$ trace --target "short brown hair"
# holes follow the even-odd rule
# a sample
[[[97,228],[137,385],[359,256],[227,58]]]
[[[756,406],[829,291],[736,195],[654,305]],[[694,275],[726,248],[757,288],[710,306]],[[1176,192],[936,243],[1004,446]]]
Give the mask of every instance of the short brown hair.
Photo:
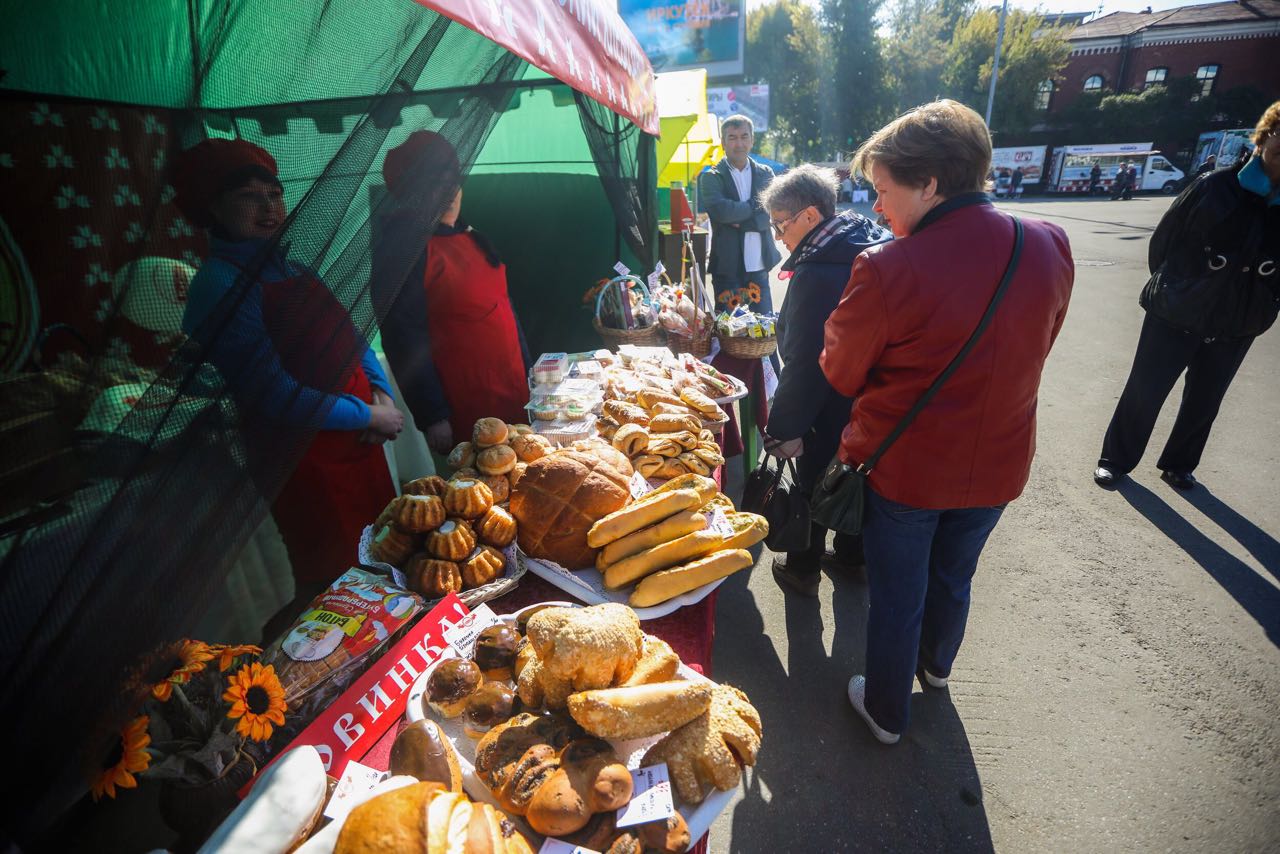
[[[887,168],[897,183],[921,188],[936,177],[938,193],[945,197],[982,190],[991,165],[992,151],[990,134],[983,119],[972,109],[953,100],[940,100],[914,108],[879,130],[859,148],[853,159],[852,169],[866,175],[873,164],[879,164]]]
[[[1254,146],[1261,145],[1264,139],[1280,131],[1280,101],[1274,101],[1263,113],[1256,126],[1252,139]]]

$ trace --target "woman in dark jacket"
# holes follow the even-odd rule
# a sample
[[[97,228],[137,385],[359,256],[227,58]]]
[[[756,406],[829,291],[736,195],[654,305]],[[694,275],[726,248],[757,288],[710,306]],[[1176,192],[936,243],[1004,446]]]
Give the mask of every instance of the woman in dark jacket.
[[[1194,474],[1224,396],[1255,337],[1274,324],[1280,305],[1280,106],[1276,101],[1265,111],[1252,137],[1258,153],[1241,166],[1204,175],[1187,187],[1164,215],[1148,247],[1151,277],[1139,300],[1146,313],[1131,372],[1105,436],[1094,480],[1107,488],[1133,469],[1142,457],[1163,403],[1180,375],[1186,371],[1185,389],[1173,429],[1157,462],[1163,480],[1180,490],[1195,486]]]
[[[853,401],[832,389],[817,362],[822,349],[824,324],[840,299],[855,258],[869,246],[891,240],[890,232],[853,211],[835,214],[837,175],[831,170],[805,164],[776,178],[761,196],[764,209],[769,212],[774,232],[791,253],[780,269],[791,277],[778,322],[779,351],[783,364],[766,431],[766,452],[782,458],[797,457],[797,492],[807,497],[835,453]],[[813,524],[809,550],[789,553],[783,558],[775,558],[772,571],[779,582],[804,595],[817,596],[820,565],[824,558],[841,567],[862,565],[861,540],[838,533],[834,539],[834,554],[825,555],[826,528]]]

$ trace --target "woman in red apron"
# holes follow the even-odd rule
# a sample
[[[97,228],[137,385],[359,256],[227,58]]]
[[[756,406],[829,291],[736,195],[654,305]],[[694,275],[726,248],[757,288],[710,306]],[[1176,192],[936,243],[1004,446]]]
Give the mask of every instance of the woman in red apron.
[[[380,443],[395,437],[404,422],[391,397],[390,386],[376,359],[352,324],[348,312],[316,275],[286,260],[272,245],[287,214],[274,160],[265,150],[242,140],[207,140],[182,154],[175,175],[178,205],[189,220],[210,230],[210,254],[192,281],[183,321],[184,331],[210,348],[207,359],[219,369],[244,411],[251,454],[257,445],[260,466],[250,470],[259,477],[278,461],[261,456],[287,447],[289,435],[308,436],[307,428],[319,428],[272,504],[272,512],[288,551],[295,581],[296,599],[281,614],[288,618],[356,561],[360,534],[396,494]],[[247,292],[240,286],[247,272],[255,279]]]
[[[389,191],[402,208],[383,225],[382,248],[375,256],[375,286],[385,294],[403,282],[382,325],[383,344],[409,410],[434,451],[446,454],[455,442],[469,439],[476,419],[493,416],[515,424],[526,420],[524,407],[529,398],[525,348],[508,292],[505,266],[484,237],[461,221],[460,169],[453,148],[441,135],[420,130],[387,154],[382,171]],[[409,209],[425,220],[441,207],[445,207],[436,227],[406,278],[396,273],[396,265],[388,256],[400,250],[405,241],[421,241],[421,233],[414,237]],[[410,266],[402,256],[400,269]]]

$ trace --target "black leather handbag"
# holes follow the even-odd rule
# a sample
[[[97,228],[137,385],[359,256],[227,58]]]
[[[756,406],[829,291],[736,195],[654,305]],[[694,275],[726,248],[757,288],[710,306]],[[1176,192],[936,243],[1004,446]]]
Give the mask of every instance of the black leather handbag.
[[[808,548],[810,539],[810,509],[808,500],[794,490],[796,475],[794,460],[783,460],[764,454],[757,468],[748,476],[740,505],[742,509],[765,517],[769,526],[769,533],[765,540],[766,547],[775,552],[802,551]],[[783,477],[789,468],[790,482]]]
[[[851,535],[861,534],[865,507],[865,490],[867,478],[885,452],[902,434],[964,359],[989,325],[997,307],[1004,295],[1019,263],[1023,244],[1023,228],[1021,222],[1014,217],[1015,236],[1011,259],[997,288],[975,330],[960,350],[868,459],[856,466],[849,466],[836,455],[814,488],[811,500],[811,519],[831,530]]]

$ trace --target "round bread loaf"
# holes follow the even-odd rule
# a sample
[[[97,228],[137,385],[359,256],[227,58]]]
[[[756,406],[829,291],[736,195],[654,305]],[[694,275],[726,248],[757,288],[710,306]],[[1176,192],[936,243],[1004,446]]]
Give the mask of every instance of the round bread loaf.
[[[518,542],[528,555],[553,561],[567,568],[593,567],[596,550],[587,545],[586,534],[596,521],[624,506],[629,499],[629,479],[602,458],[568,449],[531,462],[512,491],[510,510],[518,525]]]
[[[493,417],[486,417],[477,420],[473,428],[472,441],[477,448],[481,449],[504,443],[508,437],[508,428],[506,423],[500,419]]]
[[[517,452],[507,445],[494,445],[479,452],[476,459],[476,466],[483,474],[494,475],[504,474],[510,471],[517,461]]]

